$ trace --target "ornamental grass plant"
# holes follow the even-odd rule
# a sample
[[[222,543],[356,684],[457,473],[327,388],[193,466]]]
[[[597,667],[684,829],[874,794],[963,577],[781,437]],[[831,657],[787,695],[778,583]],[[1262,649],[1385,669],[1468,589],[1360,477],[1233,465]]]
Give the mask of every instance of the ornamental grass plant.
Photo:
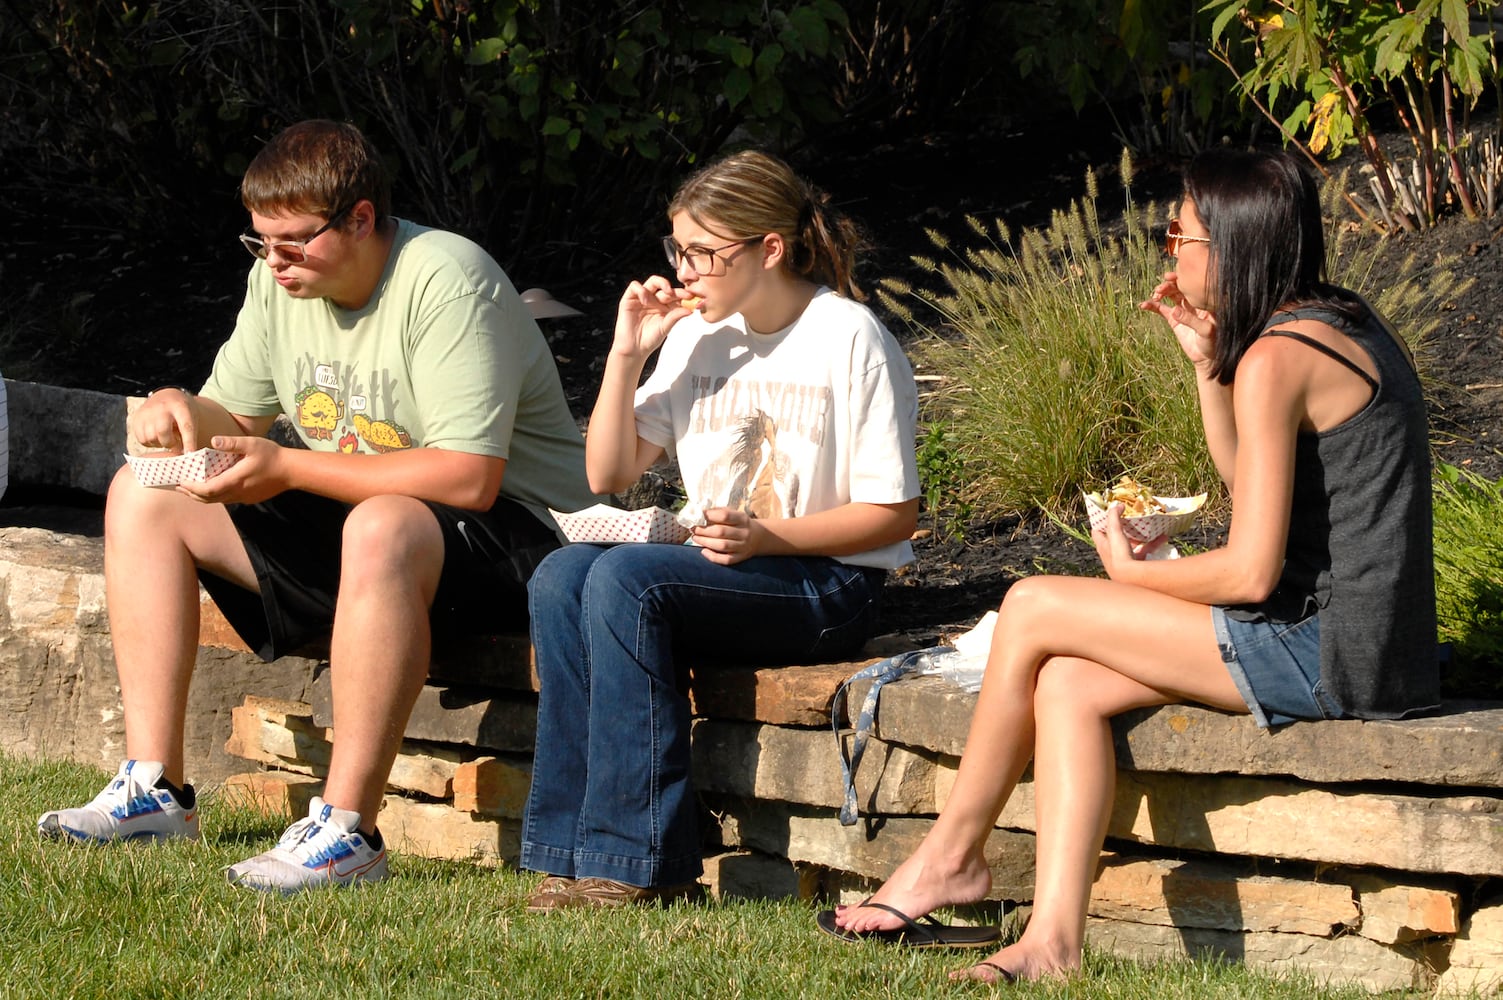
[[[1433,497],[1437,615],[1440,641],[1450,644],[1450,667],[1442,673],[1442,692],[1448,697],[1503,698],[1503,478],[1493,481],[1466,469],[1443,463],[1436,468]]]
[[[396,855],[388,881],[358,888],[313,891],[282,899],[227,885],[222,867],[272,845],[284,822],[233,807],[211,789],[202,793],[203,841],[85,847],[39,840],[33,827],[38,814],[61,803],[86,801],[109,777],[99,770],[69,763],[39,763],[0,753],[0,775],[10,804],[0,822],[0,996],[7,1000],[186,997],[271,999],[327,995],[365,998],[788,997],[948,998],[993,995],[984,984],[951,985],[947,973],[983,956],[841,943],[815,931],[812,906],[796,901],[743,901],[604,912],[525,913],[525,899],[538,877],[506,869]],[[1357,1000],[1369,995],[1358,987],[1332,987],[1298,975],[1272,976],[1218,961],[1169,960],[1148,965],[1088,952],[1085,973],[1073,981],[1010,986],[1008,996],[1128,1000],[1287,997]]]
[[[910,349],[919,373],[931,379],[923,416],[924,473],[949,473],[946,480],[925,482],[925,494],[937,522],[1042,513],[1067,524],[1084,520],[1080,495],[1130,474],[1160,495],[1212,494],[1206,517],[1225,515],[1225,496],[1205,448],[1191,368],[1160,318],[1137,308],[1173,261],[1162,252],[1162,233],[1176,206],[1139,205],[1132,196],[1133,164],[1125,151],[1120,164],[1121,197],[1109,220],[1104,217],[1095,172],[1085,173],[1085,197],[1054,213],[1050,224],[1013,233],[1004,222],[968,218],[966,245],[930,229],[930,252],[912,260],[935,284],[931,287],[888,278],[877,291],[884,307],[911,326],[915,336]],[[1423,362],[1425,337],[1434,325],[1423,305],[1464,291],[1442,260],[1422,262],[1388,246],[1358,239],[1347,219],[1332,218],[1328,239],[1330,279],[1366,295],[1397,325]]]

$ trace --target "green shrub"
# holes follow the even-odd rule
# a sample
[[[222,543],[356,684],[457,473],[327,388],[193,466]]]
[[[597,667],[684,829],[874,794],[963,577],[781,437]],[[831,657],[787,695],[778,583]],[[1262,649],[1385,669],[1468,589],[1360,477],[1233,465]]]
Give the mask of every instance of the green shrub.
[[[1202,442],[1191,369],[1162,321],[1136,309],[1166,265],[1151,226],[1157,213],[1139,211],[1131,199],[1130,169],[1124,169],[1122,231],[1109,234],[1099,221],[1094,174],[1086,174],[1087,198],[1056,214],[1048,228],[1024,230],[1015,240],[1004,224],[967,220],[980,245],[960,249],[939,233],[928,234],[938,256],[914,261],[944,284],[943,290],[912,288],[897,280],[885,281],[878,293],[886,307],[915,326],[922,336],[912,349],[922,370],[940,375],[939,388],[926,405],[925,420],[945,425],[948,446],[966,471],[957,496],[981,517],[1031,513],[1040,508],[1068,521],[1079,518],[1080,493],[1129,472],[1164,494],[1196,493],[1213,485],[1215,474]],[[939,320],[919,320],[914,303]]]
[[[912,351],[919,369],[939,380],[923,411],[927,426],[942,427],[945,449],[964,471],[951,506],[964,503],[980,518],[1043,512],[1068,524],[1080,520],[1080,494],[1129,473],[1162,495],[1213,494],[1208,516],[1225,513],[1218,478],[1204,445],[1192,370],[1162,320],[1137,308],[1169,264],[1156,233],[1172,213],[1165,207],[1138,208],[1132,198],[1130,158],[1123,154],[1121,215],[1103,225],[1094,174],[1086,174],[1086,195],[1042,228],[1025,229],[1015,239],[1004,224],[967,220],[977,246],[959,247],[941,233],[928,232],[935,256],[914,258],[917,265],[938,280],[940,289],[916,288],[896,279],[883,282],[878,293],[884,305],[918,331]],[[1471,279],[1456,280],[1446,260],[1423,261],[1369,235],[1355,236],[1343,218],[1334,217],[1328,238],[1331,280],[1366,294],[1405,335],[1423,368],[1427,336],[1438,320],[1429,304],[1464,292]]]
[[[1459,206],[1470,219],[1494,213],[1497,169],[1495,145],[1480,164],[1469,129],[1472,108],[1499,83],[1492,11],[1498,0],[1427,0],[1412,4],[1373,3],[1368,0],[1301,0],[1297,3],[1238,0],[1209,0],[1201,9],[1213,18],[1210,34],[1213,54],[1237,74],[1236,87],[1277,127],[1288,142],[1300,144],[1312,158],[1326,152],[1334,157],[1347,145],[1358,144],[1371,169],[1367,182],[1381,220],[1390,228],[1412,229],[1433,225],[1448,200]],[[1372,113],[1387,105],[1411,140],[1415,156],[1410,172],[1391,162],[1373,132]],[[1246,68],[1240,55],[1251,41],[1256,49],[1252,67]],[[1481,132],[1496,135],[1499,121],[1493,119]]]
[[[1434,537],[1437,611],[1440,640],[1451,643],[1452,667],[1443,680],[1443,690],[1448,697],[1503,697],[1503,478],[1491,482],[1481,475],[1452,465],[1439,464],[1434,479]]]
[[[927,426],[919,439],[916,458],[923,489],[924,506],[935,530],[948,537],[962,538],[972,508],[962,497],[966,468],[953,446],[954,437],[943,423],[935,423]]]

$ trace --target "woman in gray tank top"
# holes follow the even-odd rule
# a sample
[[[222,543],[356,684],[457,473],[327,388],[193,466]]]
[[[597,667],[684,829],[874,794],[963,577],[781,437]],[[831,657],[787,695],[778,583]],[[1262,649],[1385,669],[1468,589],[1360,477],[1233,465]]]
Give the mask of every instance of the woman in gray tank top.
[[[1108,578],[1030,577],[1013,585],[1001,606],[985,675],[953,793],[919,848],[867,903],[821,913],[820,927],[846,939],[913,943],[944,935],[943,928],[913,922],[937,907],[980,901],[991,887],[982,845],[1031,759],[1037,803],[1037,874],[1033,916],[1020,940],[954,976],[997,982],[1067,974],[1079,966],[1090,887],[1112,803],[1116,767],[1109,719],[1128,709],[1187,700],[1252,716],[1263,727],[1304,719],[1399,717],[1438,704],[1430,509],[1430,473],[1425,406],[1408,351],[1365,300],[1324,282],[1324,231],[1315,184],[1290,154],[1218,149],[1201,154],[1188,168],[1179,216],[1170,226],[1167,249],[1176,261],[1140,308],[1160,315],[1194,368],[1207,446],[1233,501],[1227,545],[1185,558],[1152,561],[1124,535],[1117,503],[1093,538]]]

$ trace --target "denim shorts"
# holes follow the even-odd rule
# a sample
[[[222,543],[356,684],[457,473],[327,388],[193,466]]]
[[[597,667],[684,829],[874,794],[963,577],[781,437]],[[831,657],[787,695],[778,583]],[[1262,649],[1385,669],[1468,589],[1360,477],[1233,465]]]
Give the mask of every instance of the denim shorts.
[[[1320,673],[1319,614],[1313,614],[1299,622],[1244,621],[1229,617],[1221,606],[1212,606],[1212,617],[1218,644],[1228,670],[1258,726],[1265,728],[1295,721],[1342,718],[1346,714],[1335,700],[1323,690]]]

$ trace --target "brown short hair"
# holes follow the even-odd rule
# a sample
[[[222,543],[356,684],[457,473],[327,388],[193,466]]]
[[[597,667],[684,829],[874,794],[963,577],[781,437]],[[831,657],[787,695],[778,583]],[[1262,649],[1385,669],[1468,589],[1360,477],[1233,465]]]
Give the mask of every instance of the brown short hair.
[[[667,209],[669,218],[683,211],[699,224],[729,239],[749,239],[776,232],[783,237],[789,247],[787,265],[793,273],[830,287],[841,294],[859,300],[864,297],[853,280],[856,253],[867,245],[855,223],[830,205],[828,196],[800,177],[783,160],[761,151],[749,150],[718,160],[691,176],[680,188]]]
[[[291,125],[273,137],[251,162],[241,182],[241,199],[247,210],[266,215],[302,213],[331,216],[366,198],[373,204],[379,221],[390,214],[390,181],[376,149],[354,125],[315,118]]]

